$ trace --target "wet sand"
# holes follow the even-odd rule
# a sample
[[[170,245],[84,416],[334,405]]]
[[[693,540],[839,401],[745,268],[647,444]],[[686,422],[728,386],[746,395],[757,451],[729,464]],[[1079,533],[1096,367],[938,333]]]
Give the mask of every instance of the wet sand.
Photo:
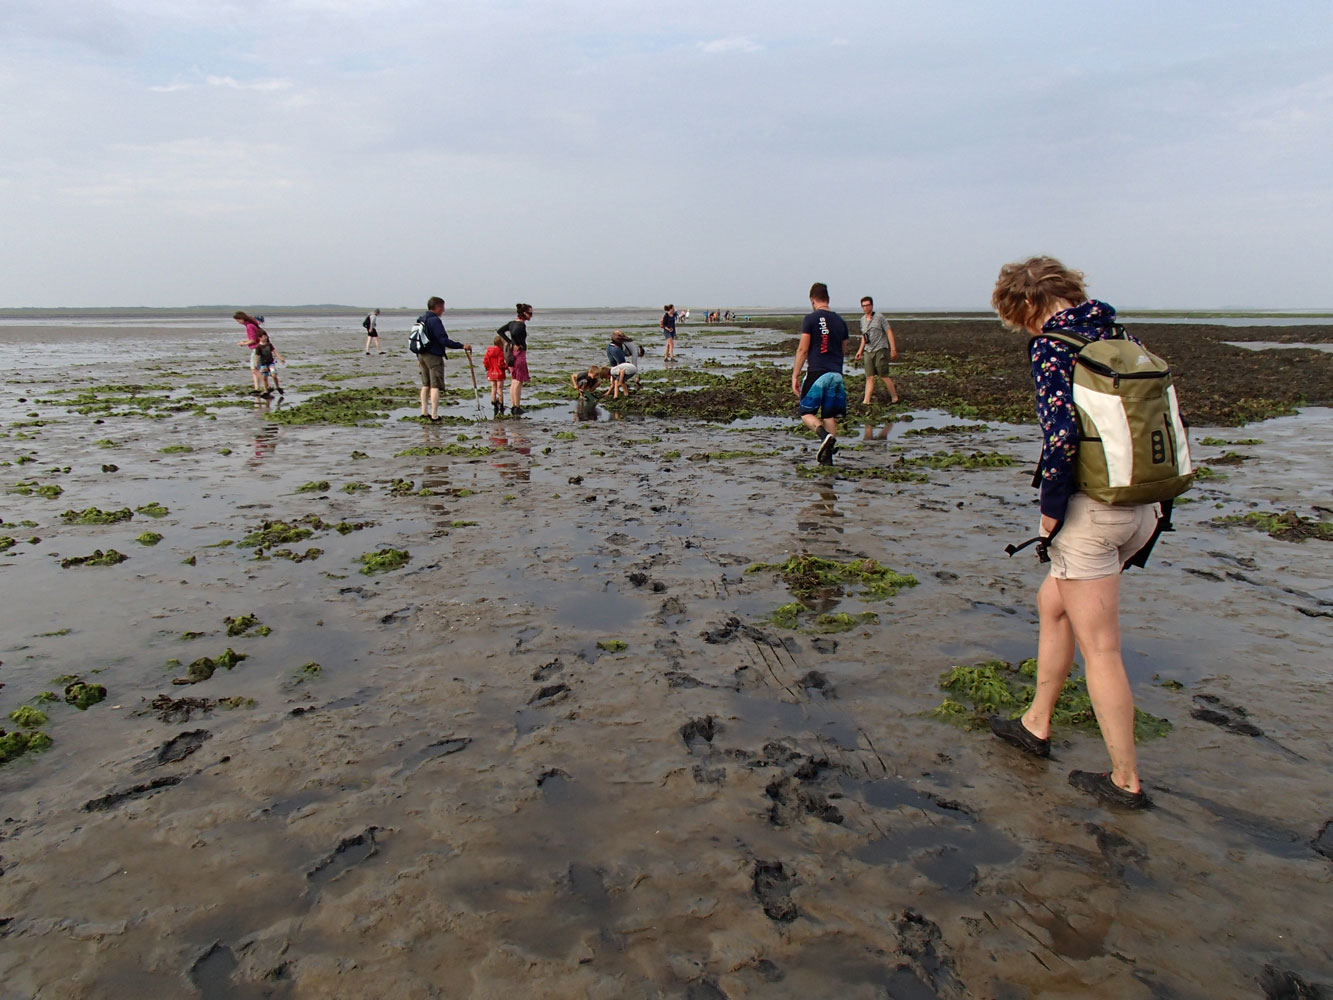
[[[363,426],[281,424],[235,392],[245,377],[227,332],[183,356],[30,371],[8,379],[0,453],[5,483],[59,484],[61,496],[4,494],[2,698],[6,714],[72,674],[108,687],[108,699],[86,710],[46,703],[52,747],[0,766],[0,996],[407,997],[1245,997],[1333,981],[1326,917],[1333,866],[1328,640],[1333,578],[1326,542],[1285,543],[1218,517],[1274,509],[1329,520],[1327,453],[1333,410],[1317,408],[1240,428],[1191,430],[1197,460],[1242,454],[1197,488],[1148,569],[1125,577],[1125,653],[1139,706],[1175,724],[1168,736],[1141,744],[1141,767],[1155,810],[1113,813],[1066,785],[1067,770],[1105,766],[1096,733],[1058,731],[1049,764],[931,717],[948,667],[1034,654],[1036,559],[1004,557],[1003,545],[1032,534],[1035,429],[963,419],[923,406],[845,433],[837,470],[812,476],[813,444],[787,420],[759,416],[736,425],[656,418],[579,422],[553,383],[526,394],[540,406],[522,419],[421,426],[410,396]],[[798,553],[877,561],[918,581],[885,601],[828,592],[817,610],[877,614],[878,622],[823,636],[776,626],[768,616],[794,598],[777,573],[745,571]],[[361,334],[311,329],[278,342],[292,362],[286,411],[322,388],[410,388],[411,358],[346,350]],[[783,335],[685,327],[677,370],[724,372]],[[74,412],[62,375],[91,385],[162,384],[148,417]],[[924,471],[927,483],[855,475],[943,452],[999,452],[1014,466]],[[594,337],[566,331],[530,358],[535,374],[564,378],[598,354]],[[311,536],[263,550],[233,545],[267,521],[312,516]],[[104,525],[64,524],[63,510],[139,508],[153,501],[169,513]],[[247,658],[199,683],[173,684],[194,660],[233,649]],[[391,546],[411,555],[403,569],[364,576],[358,556]],[[474,415],[466,366],[451,358],[452,416]],[[113,548],[130,557],[119,565],[60,568],[61,559]],[[273,631],[228,637],[224,619],[248,612]],[[916,402],[927,380],[907,365],[898,386]],[[206,702],[153,711],[159,697]]]

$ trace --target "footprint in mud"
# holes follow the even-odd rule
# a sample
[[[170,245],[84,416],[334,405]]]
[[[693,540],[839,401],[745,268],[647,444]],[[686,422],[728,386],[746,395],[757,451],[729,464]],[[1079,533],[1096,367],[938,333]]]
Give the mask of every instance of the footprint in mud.
[[[1333,819],[1329,819],[1324,825],[1311,843],[1315,851],[1333,861]]]
[[[915,910],[908,909],[894,922],[899,938],[898,953],[912,971],[942,1000],[959,1000],[970,995],[963,983],[959,980],[953,958],[944,950],[942,934],[937,924]],[[900,970],[906,971],[900,963]]]
[[[164,776],[145,783],[114,791],[84,804],[83,810],[88,812],[107,811],[128,801],[149,796],[162,789],[182,783],[183,778],[179,776]]]
[[[378,843],[375,834],[385,832],[377,826],[369,826],[364,831],[351,837],[343,838],[333,850],[306,872],[306,878],[313,888],[323,887],[347,870],[378,854]]]
[[[397,778],[412,772],[426,763],[460,752],[468,747],[473,740],[469,737],[454,737],[450,736],[433,742],[406,758],[391,777]]]
[[[1247,721],[1248,713],[1243,707],[1225,703],[1215,696],[1207,694],[1200,694],[1193,697],[1196,707],[1190,710],[1191,717],[1239,734],[1254,737],[1264,736],[1263,730]]]
[[[708,744],[709,749],[719,729],[715,718],[710,715],[704,717],[692,719],[679,728],[679,733],[688,751],[694,753],[700,743]]]
[[[753,891],[763,906],[764,913],[771,919],[780,922],[792,922],[798,915],[798,910],[790,895],[791,890],[799,884],[794,874],[788,872],[781,861],[756,860],[753,875]]]
[[[679,598],[671,597],[663,601],[655,620],[662,625],[670,624],[669,619],[678,619],[686,615],[686,605]]]
[[[836,690],[825,674],[816,670],[810,670],[797,681],[798,685],[805,690],[807,696],[817,693],[829,700],[836,699]]]
[[[839,640],[823,637],[816,637],[811,640],[812,648],[817,652],[824,655],[830,655],[836,652],[839,647]]]
[[[556,659],[537,668],[533,673],[531,679],[539,683],[544,681],[555,674],[563,672],[564,665],[558,656]]]
[[[566,683],[556,683],[541,687],[529,698],[527,705],[540,708],[550,707],[568,698],[572,690]]]
[[[692,777],[697,784],[708,784],[720,786],[725,784],[727,773],[725,766],[720,765],[712,766],[701,764],[695,764],[692,769]]]
[[[1266,964],[1259,982],[1264,992],[1265,1000],[1333,1000],[1333,988],[1316,983],[1308,983],[1298,975],[1288,970],[1281,970],[1270,964]]]
[[[133,771],[138,772],[184,760],[200,749],[205,742],[213,737],[210,731],[201,729],[183,732],[161,744],[153,753],[150,758],[134,766]]]
[[[1142,869],[1149,859],[1146,850],[1122,835],[1106,829],[1094,823],[1086,823],[1085,830],[1094,837],[1098,848],[1106,864],[1109,876],[1119,882],[1146,885],[1150,881]]]

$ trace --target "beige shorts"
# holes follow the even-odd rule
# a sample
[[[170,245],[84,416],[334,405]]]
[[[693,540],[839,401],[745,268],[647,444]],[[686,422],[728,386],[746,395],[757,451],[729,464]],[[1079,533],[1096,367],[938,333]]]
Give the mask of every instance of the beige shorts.
[[[423,352],[417,355],[422,388],[442,389],[444,385],[444,360],[442,356]]]
[[[1156,504],[1130,505],[1110,505],[1092,499],[1081,493],[1076,493],[1070,498],[1065,521],[1047,549],[1051,562],[1050,575],[1058,579],[1086,580],[1119,574],[1126,562],[1147,543],[1156,527],[1159,512]]]
[[[891,377],[890,364],[890,351],[886,349],[867,352],[864,357],[865,372],[868,377]]]

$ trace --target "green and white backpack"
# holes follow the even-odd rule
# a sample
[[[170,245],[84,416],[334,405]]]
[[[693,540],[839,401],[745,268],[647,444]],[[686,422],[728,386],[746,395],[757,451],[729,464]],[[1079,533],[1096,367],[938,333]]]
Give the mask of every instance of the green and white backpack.
[[[1113,336],[1095,341],[1068,331],[1053,331],[1039,335],[1071,346],[1076,354],[1072,381],[1079,436],[1075,466],[1075,489],[1108,504],[1139,504],[1168,501],[1189,489],[1194,477],[1186,434],[1169,368],[1163,360],[1126,336],[1124,329],[1117,325]]]

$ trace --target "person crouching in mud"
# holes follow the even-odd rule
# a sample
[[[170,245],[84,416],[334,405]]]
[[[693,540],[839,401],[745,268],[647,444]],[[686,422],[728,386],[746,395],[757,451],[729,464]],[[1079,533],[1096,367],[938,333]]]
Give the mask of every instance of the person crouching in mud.
[[[847,414],[845,388],[843,377],[844,344],[849,336],[846,323],[839,315],[829,309],[829,293],[826,284],[817,282],[810,288],[809,299],[814,311],[805,317],[792,371],[792,390],[800,402],[799,411],[803,423],[821,437],[816,459],[818,464],[831,466],[836,445],[837,417]],[[801,383],[801,370],[809,361],[805,382]]]
[[[990,727],[997,737],[1036,757],[1049,757],[1051,718],[1059,695],[1074,663],[1075,644],[1083,652],[1089,696],[1112,764],[1109,774],[1072,770],[1068,783],[1108,804],[1137,810],[1151,804],[1141,788],[1134,739],[1135,707],[1122,657],[1119,615],[1121,570],[1156,536],[1157,504],[1106,504],[1076,490],[1075,473],[1078,427],[1073,398],[1074,349],[1064,342],[1042,336],[1043,332],[1073,333],[1094,342],[1115,335],[1115,312],[1111,305],[1087,298],[1082,274],[1049,257],[1036,257],[1002,267],[991,300],[1004,327],[1031,336],[1030,357],[1043,442],[1040,464],[1041,537],[1049,539],[1050,570],[1037,595],[1039,630],[1036,692],[1030,705],[1018,718],[990,717]]]

